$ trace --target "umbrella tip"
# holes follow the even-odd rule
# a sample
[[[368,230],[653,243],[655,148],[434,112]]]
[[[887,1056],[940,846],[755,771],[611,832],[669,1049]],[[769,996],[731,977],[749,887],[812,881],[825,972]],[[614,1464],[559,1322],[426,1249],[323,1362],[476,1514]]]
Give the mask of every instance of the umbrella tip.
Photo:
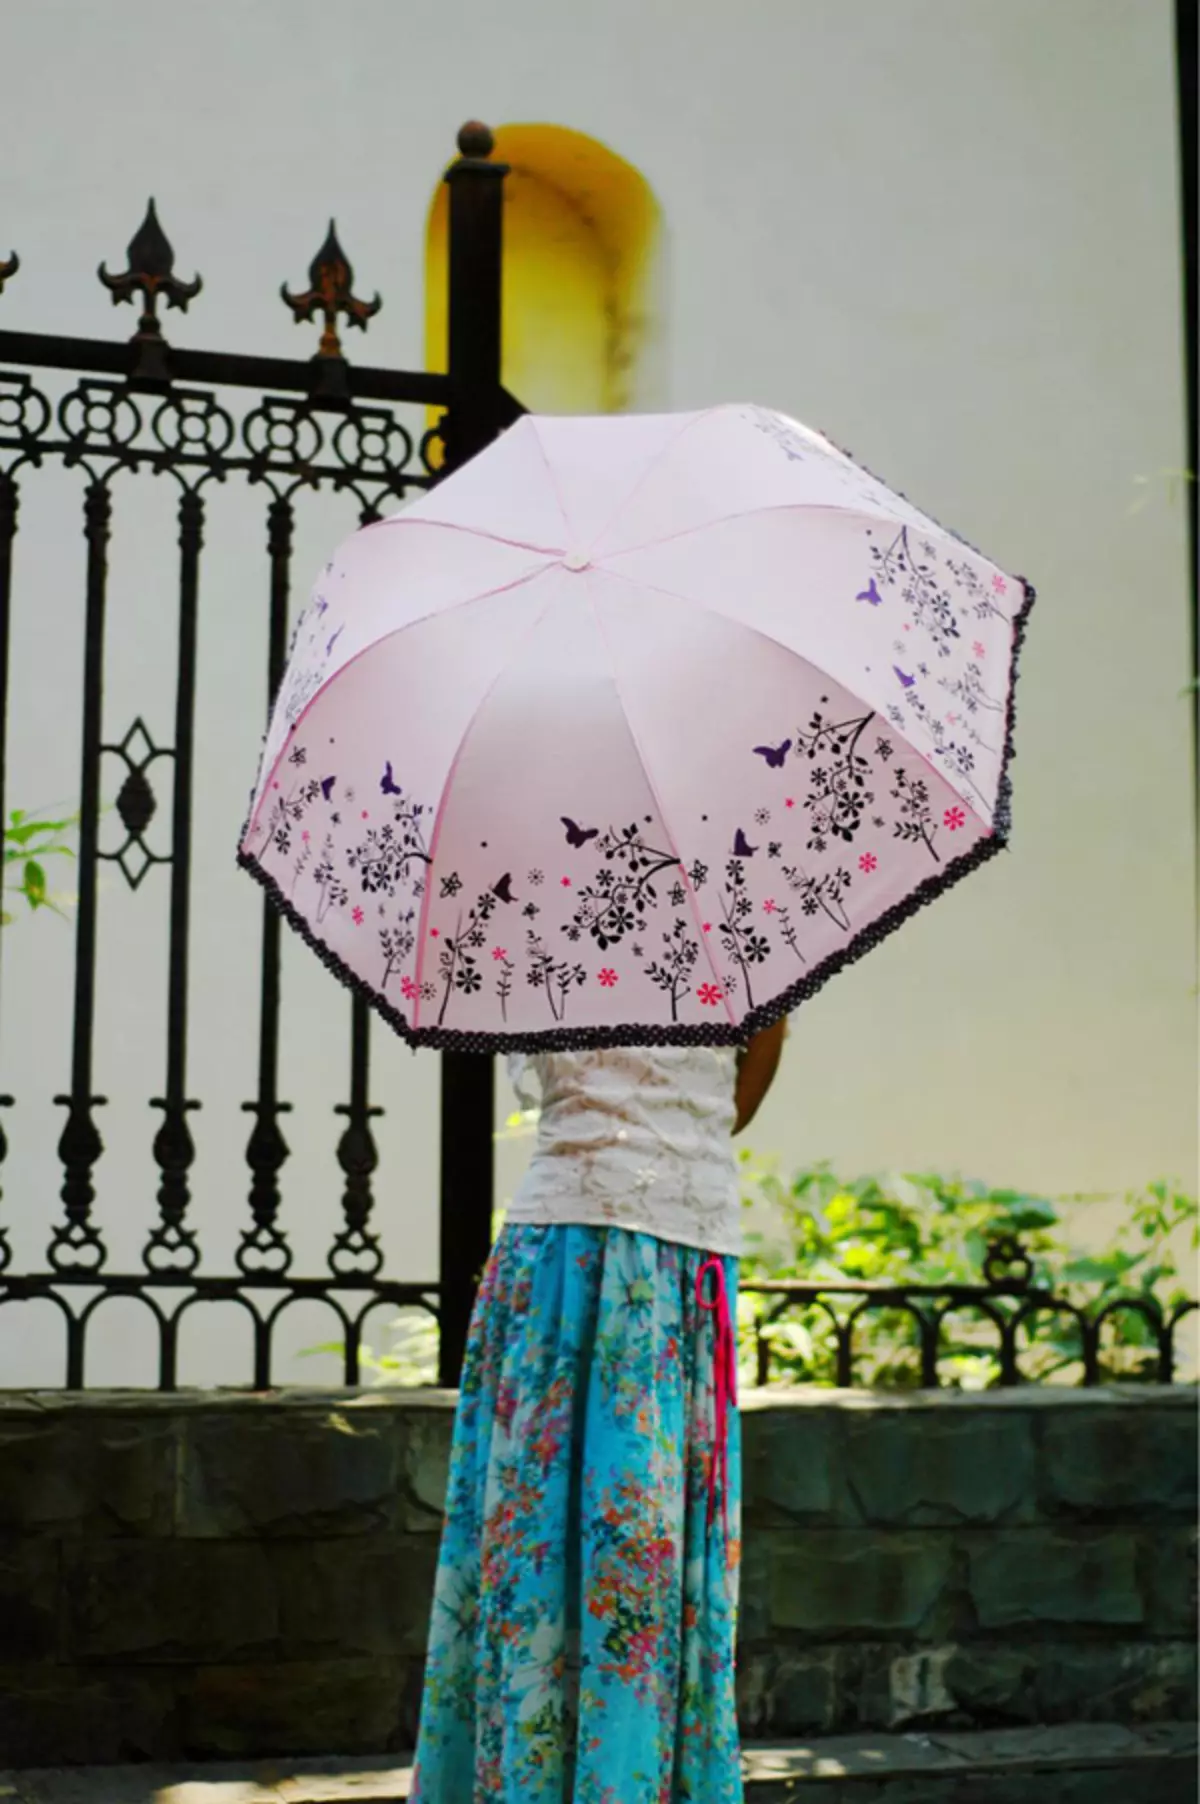
[[[463,125],[457,134],[457,146],[460,154],[464,157],[485,159],[491,156],[495,146],[494,134],[487,125],[477,120],[471,120]]]

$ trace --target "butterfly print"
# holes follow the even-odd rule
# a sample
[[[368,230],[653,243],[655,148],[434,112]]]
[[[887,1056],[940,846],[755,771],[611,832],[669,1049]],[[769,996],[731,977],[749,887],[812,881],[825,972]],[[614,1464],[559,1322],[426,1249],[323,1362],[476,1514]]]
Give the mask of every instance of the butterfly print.
[[[578,824],[568,817],[560,817],[566,830],[567,843],[573,848],[578,849],[583,847],[590,840],[598,836],[599,829],[589,828],[581,828]]]
[[[323,798],[328,803],[332,798],[332,793],[337,780],[336,775],[321,780],[320,786]]]
[[[913,687],[916,681],[915,677],[905,674],[899,667],[894,665],[893,668],[894,672],[901,684],[905,689],[909,689]]]
[[[766,746],[758,746],[754,748],[755,754],[763,757],[768,767],[778,769],[783,767],[786,757],[792,746],[793,741],[789,738],[776,747]]]
[[[380,781],[381,792],[385,795],[399,796],[403,793],[402,788],[395,783],[392,762],[388,761]]]
[[[874,577],[872,577],[866,590],[859,592],[856,596],[856,600],[860,602],[866,602],[875,607],[882,605],[883,598],[879,592]]]
[[[752,857],[758,849],[749,845],[742,829],[738,828],[735,835],[733,852],[735,857],[742,858]]]
[[[515,899],[511,891],[512,873],[505,873],[492,888],[492,893],[501,901],[510,905]]]

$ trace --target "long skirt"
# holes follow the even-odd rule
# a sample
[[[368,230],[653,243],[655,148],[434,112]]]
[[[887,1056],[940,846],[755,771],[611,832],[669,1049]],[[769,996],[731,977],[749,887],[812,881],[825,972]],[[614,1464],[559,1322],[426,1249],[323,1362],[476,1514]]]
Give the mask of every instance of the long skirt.
[[[724,1461],[717,1436],[720,1327],[715,1307],[703,1307],[706,1254],[622,1229],[509,1224],[494,1247],[474,1308],[454,1432],[445,1520],[435,1589],[412,1797],[417,1804],[740,1804],[743,1798],[734,1692],[734,1654],[740,1545],[740,1433],[736,1407],[727,1414]],[[718,1261],[731,1304],[736,1297],[737,1261]]]

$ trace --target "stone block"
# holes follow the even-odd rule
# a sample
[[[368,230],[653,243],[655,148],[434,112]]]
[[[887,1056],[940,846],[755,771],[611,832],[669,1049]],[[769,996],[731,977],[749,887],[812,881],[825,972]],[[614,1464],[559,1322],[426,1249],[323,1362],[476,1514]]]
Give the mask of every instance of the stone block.
[[[1197,1619],[1197,1537],[1195,1529],[1164,1528],[1143,1538],[1141,1565],[1147,1632],[1153,1636],[1183,1639],[1194,1635]]]
[[[436,1542],[424,1535],[402,1542],[342,1537],[319,1543],[278,1542],[266,1548],[279,1601],[280,1640],[284,1658],[290,1661],[420,1655],[426,1646],[437,1556]]]
[[[59,1578],[59,1548],[56,1542],[45,1537],[0,1540],[0,1663],[53,1659],[56,1651]]]
[[[406,1531],[440,1533],[446,1503],[453,1420],[447,1413],[426,1411],[412,1416],[406,1424],[403,1451],[404,1494],[401,1501],[400,1524]]]
[[[1143,1607],[1138,1583],[1136,1538],[1125,1532],[1058,1531],[1038,1528],[1002,1530],[971,1537],[968,1550],[970,1592],[982,1628],[1010,1628],[1022,1624],[1137,1624],[1143,1620]]]
[[[104,1765],[180,1758],[182,1750],[176,1690],[179,1676],[175,1671],[110,1672],[72,1666],[21,1665],[0,1668],[0,1762],[17,1766]]]
[[[1177,1642],[1126,1642],[1109,1644],[1057,1642],[1037,1646],[1034,1685],[1038,1719],[1047,1722],[1109,1722],[1144,1723],[1191,1720],[1196,1713],[1197,1655],[1193,1640]]]
[[[402,1747],[401,1703],[412,1692],[408,1662],[375,1658],[202,1667],[195,1673],[183,1702],[185,1752],[190,1759],[212,1759],[278,1755],[386,1753]]]
[[[1034,1491],[1034,1448],[1029,1414],[1010,1410],[993,1410],[982,1404],[975,1410],[916,1410],[847,1415],[843,1431],[846,1480],[860,1519],[873,1524],[908,1526],[982,1524],[1019,1520],[1030,1513]]]
[[[761,1530],[743,1541],[739,1579],[739,1592],[737,1630],[739,1642],[752,1644],[767,1640],[771,1629],[771,1557],[780,1531]]]
[[[155,1665],[278,1655],[280,1609],[266,1548],[252,1545],[217,1545],[200,1542],[69,1542],[64,1549],[63,1595],[64,1637],[73,1660]]]
[[[953,1569],[952,1538],[934,1533],[902,1534],[865,1530],[817,1531],[776,1544],[771,1560],[770,1583],[771,1617],[775,1629],[795,1629],[813,1633],[867,1632],[881,1635],[918,1628],[950,1587]]]
[[[1042,1511],[1049,1516],[1067,1514],[1097,1519],[1119,1518],[1139,1523],[1162,1518],[1193,1522],[1197,1512],[1197,1419],[1194,1405],[1135,1398],[1121,1401],[1097,1401],[1095,1407],[1039,1411],[1039,1492]]]
[[[925,1724],[969,1729],[1000,1724],[1014,1726],[1036,1722],[1036,1704],[1033,1684],[1037,1663],[1036,1647],[947,1642],[921,1649],[883,1645],[864,1648],[862,1676],[857,1695],[858,1723],[871,1729],[901,1731]]]
[[[1039,1668],[1040,1646],[974,1642],[950,1646],[943,1671],[944,1684],[953,1702],[955,1718],[971,1725],[1026,1724],[1037,1721],[1036,1679]]]
[[[394,1525],[398,1511],[400,1434],[394,1413],[360,1414],[333,1405],[297,1413],[229,1411],[190,1416],[185,1423],[177,1532],[190,1537],[295,1536],[303,1538],[378,1533]]]
[[[0,1533],[150,1535],[170,1533],[177,1430],[172,1421],[148,1414],[145,1418],[94,1411],[73,1416],[55,1410],[42,1419],[11,1418],[0,1423]]]
[[[759,1739],[829,1733],[839,1726],[839,1666],[845,1651],[835,1646],[800,1651],[780,1645],[739,1656],[737,1672],[738,1715],[743,1735]]]
[[[747,1526],[800,1522],[824,1523],[835,1520],[834,1476],[841,1467],[838,1439],[838,1412],[833,1408],[756,1408],[743,1414],[743,1511]]]

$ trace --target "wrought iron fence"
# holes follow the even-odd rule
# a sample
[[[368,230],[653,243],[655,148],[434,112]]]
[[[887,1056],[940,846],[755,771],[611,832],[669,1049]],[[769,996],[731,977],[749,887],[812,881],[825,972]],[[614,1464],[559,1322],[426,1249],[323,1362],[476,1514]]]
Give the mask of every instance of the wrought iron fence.
[[[151,1313],[158,1332],[160,1387],[176,1386],[179,1324],[196,1302],[237,1302],[253,1322],[253,1385],[270,1385],[274,1329],[283,1310],[300,1298],[318,1298],[334,1310],[345,1337],[345,1380],[357,1382],[362,1321],[380,1302],[424,1307],[438,1316],[443,1383],[456,1381],[476,1279],[488,1249],[492,1182],[492,1062],[458,1055],[443,1058],[440,1282],[412,1285],[388,1279],[372,1217],[376,1149],[370,1093],[370,1027],[365,1007],[353,1002],[345,1125],[338,1144],[343,1216],[321,1277],[297,1277],[281,1213],[281,1172],[288,1156],[279,1083],[280,916],[263,904],[256,1095],[243,1106],[253,1120],[246,1147],[249,1213],[229,1276],[206,1275],[191,1214],[194,1147],[188,1116],[199,1106],[188,1085],[189,969],[198,583],[209,499],[215,486],[237,477],[264,491],[269,562],[266,698],[274,693],[285,665],[295,511],[304,496],[323,489],[351,493],[363,523],[473,455],[522,410],[500,386],[501,191],[504,174],[486,127],[466,126],[450,170],[448,374],[356,368],[344,354],[340,323],[365,330],[382,303],[355,295],[353,273],[332,223],[302,289],[280,291],[296,321],[320,321],[320,344],[310,361],[184,350],[167,342],[161,312],[187,308],[202,292],[201,277],[181,278],[153,202],[128,248],[127,268],[98,274],[114,303],[141,301],[138,329],[127,343],[0,331],[0,821],[6,821],[5,762],[13,560],[21,485],[52,461],[82,472],[86,573],[77,903],[70,1085],[56,1100],[67,1112],[58,1146],[63,1212],[49,1238],[44,1272],[17,1273],[8,1234],[0,1224],[0,1303],[50,1301],[64,1318],[67,1387],[83,1386],[89,1323],[110,1298],[135,1296]],[[160,1123],[153,1139],[158,1215],[142,1250],[142,1272],[115,1274],[94,1211],[96,1166],[104,1151],[93,1063],[98,945],[97,874],[107,860],[134,890],[160,865],[169,883],[168,1006]],[[103,701],[108,560],[116,478],[150,473],[173,480],[178,492],[178,636],[173,743],[157,744],[140,715],[116,736],[105,725]],[[115,759],[120,843],[101,845],[101,770]],[[153,851],[146,834],[161,802],[156,784],[169,768],[170,851]],[[402,409],[441,409],[435,428],[407,425]],[[16,253],[0,262],[0,292],[20,271]]]
[[[982,1283],[907,1283],[746,1279],[740,1294],[757,1299],[751,1323],[742,1322],[743,1340],[752,1339],[756,1382],[762,1387],[783,1375],[806,1380],[820,1376],[844,1388],[863,1382],[863,1364],[880,1365],[879,1349],[863,1346],[872,1332],[887,1337],[887,1383],[922,1387],[1012,1385],[1066,1375],[1087,1387],[1109,1380],[1170,1383],[1178,1376],[1178,1329],[1199,1306],[1192,1298],[1168,1305],[1152,1294],[1110,1295],[1084,1303],[1036,1283],[1032,1261],[1017,1237],[1004,1237],[989,1245]],[[801,1354],[782,1355],[773,1332],[802,1318],[819,1323]],[[1133,1318],[1142,1326],[1133,1346],[1106,1346],[1106,1334],[1115,1339],[1122,1317]]]

